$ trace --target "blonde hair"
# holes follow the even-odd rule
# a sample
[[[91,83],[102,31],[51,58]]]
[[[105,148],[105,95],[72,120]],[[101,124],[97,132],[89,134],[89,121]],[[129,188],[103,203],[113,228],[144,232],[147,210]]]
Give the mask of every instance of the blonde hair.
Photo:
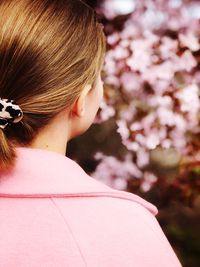
[[[0,98],[14,99],[23,111],[24,115],[22,120],[19,123],[13,124],[4,131],[0,128],[0,171],[11,169],[15,164],[16,157],[15,144],[20,144],[25,146],[31,143],[38,133],[40,129],[46,125],[61,111],[65,108],[71,106],[78,98],[83,88],[86,84],[94,84],[102,65],[106,47],[105,42],[105,36],[103,32],[102,25],[97,21],[96,12],[80,0],[0,0]]]

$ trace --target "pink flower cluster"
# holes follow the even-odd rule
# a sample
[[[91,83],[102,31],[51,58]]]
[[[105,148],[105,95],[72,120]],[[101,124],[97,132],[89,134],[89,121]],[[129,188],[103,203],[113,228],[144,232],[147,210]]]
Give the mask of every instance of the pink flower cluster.
[[[122,143],[136,155],[133,165],[137,169],[136,174],[142,172],[144,166],[149,165],[149,152],[159,146],[165,149],[173,147],[183,156],[189,153],[195,155],[198,149],[193,145],[191,136],[200,133],[200,71],[199,67],[200,37],[200,8],[196,1],[178,0],[135,0],[134,9],[126,21],[121,31],[114,30],[107,35],[108,48],[104,68],[104,82],[109,89],[117,92],[119,96],[116,102],[110,97],[104,100],[103,108],[100,114],[100,122],[104,121],[111,117],[115,117],[118,128],[117,132],[121,135]],[[102,12],[110,21],[106,27],[110,29],[113,18],[117,16],[109,0],[105,0],[102,6]],[[126,180],[126,170],[123,175],[121,171],[118,178]],[[118,162],[112,159],[114,171]],[[97,169],[97,174],[103,165],[102,162]],[[108,160],[104,155],[105,166]],[[143,189],[148,190],[147,182]],[[143,173],[143,177],[147,176],[152,175]]]
[[[98,165],[95,171],[92,175],[95,179],[103,181],[106,184],[114,188],[121,190],[125,190],[127,185],[127,181],[133,176],[133,177],[140,178],[142,177],[142,173],[138,168],[134,162],[133,162],[131,153],[128,153],[125,158],[124,161],[121,161],[116,158],[112,156],[107,156],[100,152],[96,152],[95,159],[101,161]]]

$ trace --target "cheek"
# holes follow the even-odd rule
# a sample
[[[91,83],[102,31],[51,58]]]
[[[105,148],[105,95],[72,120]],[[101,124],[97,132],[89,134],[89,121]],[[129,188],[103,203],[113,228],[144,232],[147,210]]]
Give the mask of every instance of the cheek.
[[[100,89],[98,97],[97,110],[100,108],[100,105],[103,100],[104,93],[103,88],[102,86],[102,89]]]
[[[98,107],[101,102],[103,98],[104,92],[104,90],[102,84],[100,83],[95,89],[93,93],[93,96],[94,100],[92,100],[96,103],[96,107],[97,105]]]
[[[100,104],[103,98],[103,88],[97,88],[99,89],[95,88],[98,89],[94,91],[92,96],[90,104],[91,104],[90,114],[91,116],[95,116],[98,111],[100,107]]]
[[[102,94],[103,93],[99,92],[97,94],[96,92],[95,98],[94,98],[92,106],[93,106],[93,110],[94,112],[98,111],[98,110],[100,106],[100,104],[102,100]]]
[[[102,101],[104,93],[103,87],[101,87],[99,91],[99,103]]]
[[[98,87],[99,91],[98,89],[99,93],[99,97],[100,101],[103,99],[104,93],[104,89],[103,84],[101,81],[99,88]]]

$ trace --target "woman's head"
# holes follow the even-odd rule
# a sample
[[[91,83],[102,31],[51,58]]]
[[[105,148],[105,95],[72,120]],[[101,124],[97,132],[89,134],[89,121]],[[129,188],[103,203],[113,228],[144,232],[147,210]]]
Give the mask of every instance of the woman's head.
[[[14,149],[14,144],[25,145],[29,145],[43,128],[47,125],[59,114],[68,107],[70,109],[83,92],[90,91],[92,103],[86,103],[91,106],[90,117],[85,126],[77,130],[78,134],[88,128],[95,115],[100,100],[102,96],[102,91],[97,93],[96,83],[99,88],[100,73],[103,62],[105,50],[105,37],[103,33],[102,26],[97,21],[95,12],[81,1],[77,0],[1,0],[0,6],[0,98],[7,99],[13,99],[20,107],[23,111],[23,118],[19,123],[13,124],[4,131],[0,128],[0,170],[11,168],[14,164],[16,156]],[[100,95],[95,97],[96,93]]]

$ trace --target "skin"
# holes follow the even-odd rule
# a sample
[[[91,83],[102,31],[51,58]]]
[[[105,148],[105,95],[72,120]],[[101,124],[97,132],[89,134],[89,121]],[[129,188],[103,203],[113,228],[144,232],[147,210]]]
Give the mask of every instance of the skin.
[[[84,133],[92,124],[95,118],[101,102],[103,97],[103,84],[100,73],[97,79],[96,86],[92,88],[90,85],[85,86],[82,91],[80,96],[70,109],[66,109],[59,113],[50,124],[45,127],[37,136],[29,147],[34,148],[44,149],[56,152],[64,155],[66,154],[67,144],[68,141]]]

